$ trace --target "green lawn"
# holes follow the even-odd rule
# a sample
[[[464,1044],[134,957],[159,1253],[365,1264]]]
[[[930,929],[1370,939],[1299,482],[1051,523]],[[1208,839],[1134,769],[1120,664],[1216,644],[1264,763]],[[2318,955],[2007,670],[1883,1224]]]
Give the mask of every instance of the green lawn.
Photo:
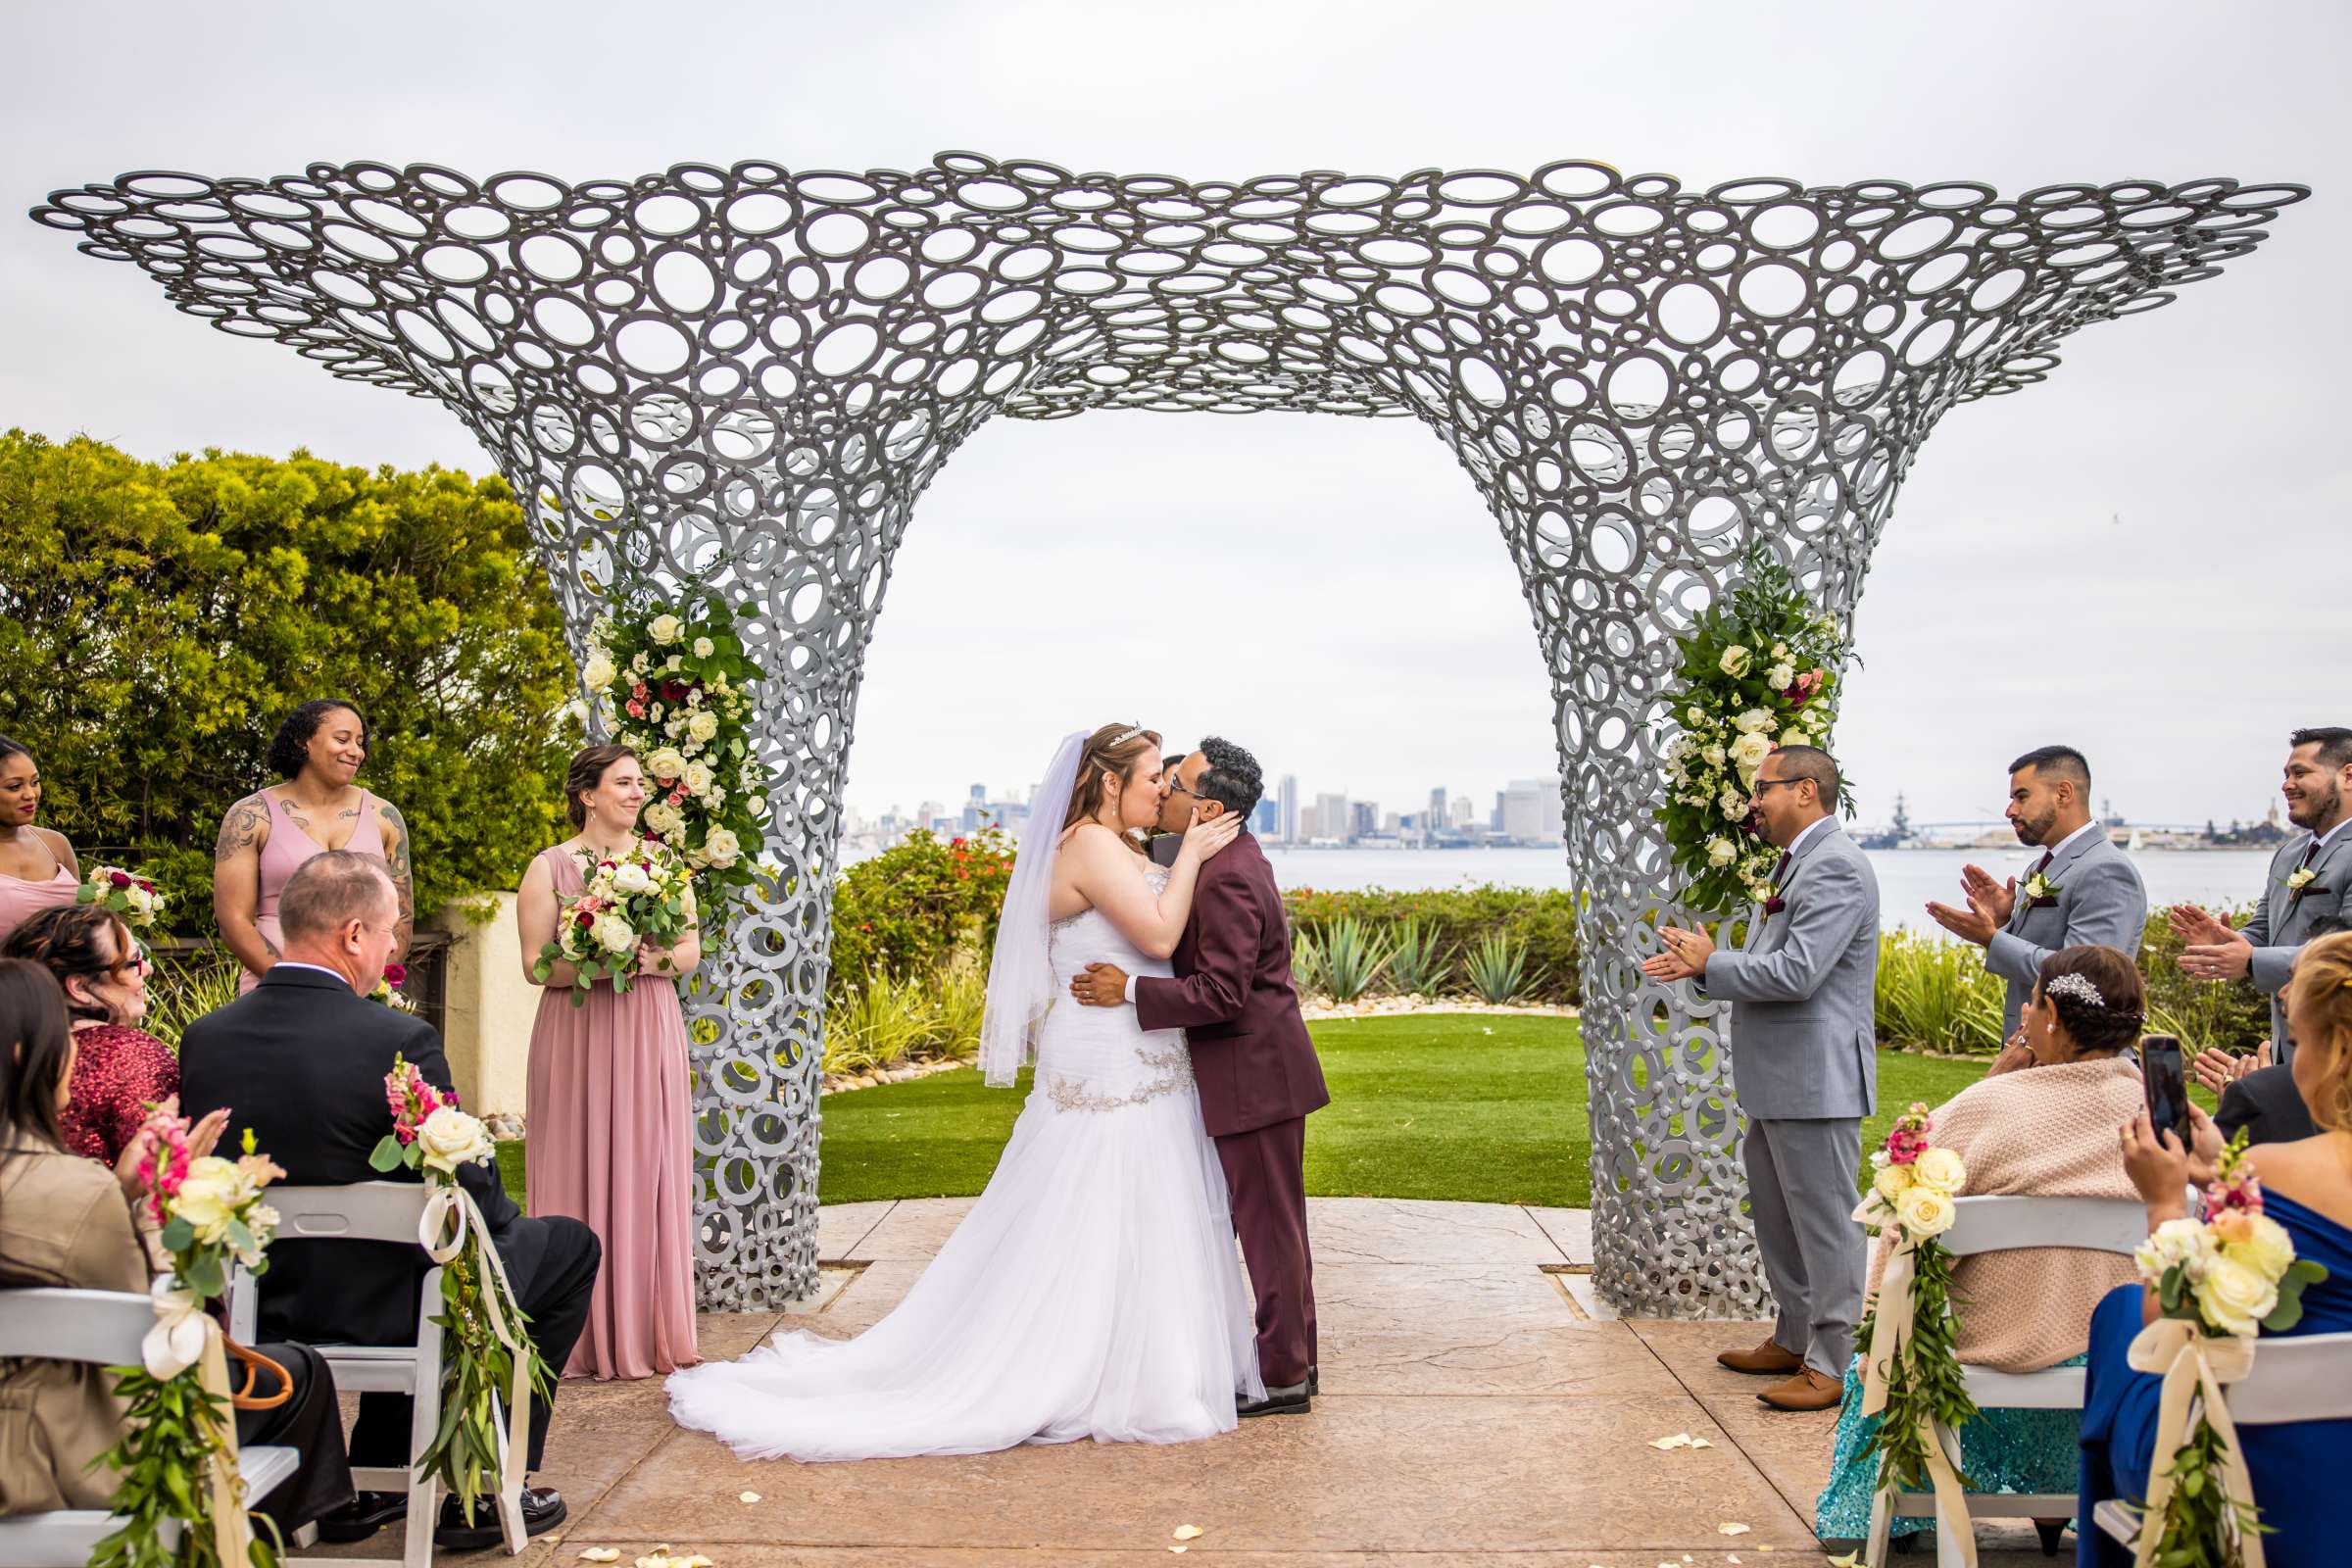
[[[1439,1014],[1311,1024],[1334,1102],[1311,1118],[1307,1153],[1307,1190],[1316,1195],[1403,1197],[1587,1206],[1590,1195],[1584,1056],[1574,1021],[1552,1017]],[[987,1182],[1026,1092],[986,1090],[977,1072],[961,1071],[824,1099],[819,1194],[824,1202],[977,1194]],[[1982,1075],[1982,1064],[1883,1053],[1880,1067],[1882,1115],[1865,1130],[1870,1140],[1882,1138],[1893,1115],[1915,1099],[1938,1103]],[[519,1188],[519,1146],[503,1147],[511,1186]]]

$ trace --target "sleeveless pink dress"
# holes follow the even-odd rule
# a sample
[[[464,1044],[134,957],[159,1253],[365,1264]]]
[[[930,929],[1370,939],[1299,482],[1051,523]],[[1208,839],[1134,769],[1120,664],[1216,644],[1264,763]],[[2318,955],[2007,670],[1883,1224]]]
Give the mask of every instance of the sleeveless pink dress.
[[[675,984],[651,976],[635,982],[624,996],[599,980],[581,1007],[572,1006],[570,988],[546,987],[538,1007],[530,1044],[526,1108],[528,1211],[534,1216],[565,1215],[582,1221],[598,1234],[604,1251],[589,1317],[564,1375],[639,1379],[695,1364],[694,1202],[687,1032]],[[553,848],[543,851],[560,903],[584,891],[578,856]]]
[[[326,850],[294,821],[286,802],[265,794],[270,812],[269,837],[260,852],[256,925],[273,949],[282,950],[282,933],[277,914],[278,900],[286,883],[302,863]],[[373,796],[363,790],[360,823],[344,848],[347,852],[382,857],[385,849]],[[259,983],[258,976],[247,970],[240,978],[240,992],[251,992]]]
[[[80,883],[62,862],[55,875],[46,881],[31,881],[0,872],[0,941],[13,933],[20,924],[45,909],[74,904]]]

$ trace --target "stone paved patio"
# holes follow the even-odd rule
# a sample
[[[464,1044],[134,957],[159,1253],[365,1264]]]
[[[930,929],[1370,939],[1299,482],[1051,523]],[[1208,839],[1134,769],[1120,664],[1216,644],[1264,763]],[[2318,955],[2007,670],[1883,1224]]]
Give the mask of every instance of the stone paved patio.
[[[1186,1559],[1298,1568],[1396,1559],[1432,1568],[1507,1563],[1532,1568],[1702,1568],[1821,1562],[1808,1521],[1826,1470],[1833,1416],[1770,1413],[1753,1398],[1755,1383],[1715,1366],[1716,1350],[1756,1339],[1755,1324],[1615,1321],[1591,1298],[1589,1215],[1583,1211],[1430,1201],[1313,1199],[1323,1393],[1311,1417],[1256,1421],[1222,1439],[1167,1447],[1081,1444],[975,1456],[821,1465],[739,1462],[713,1441],[670,1426],[660,1383],[564,1386],[543,1480],[564,1490],[573,1515],[553,1541],[533,1543],[530,1564],[572,1563],[586,1546],[618,1547],[624,1564],[658,1544],[705,1553],[721,1568],[960,1568],[980,1564],[1131,1564],[1166,1558],[1177,1526],[1200,1526]],[[799,1313],[706,1315],[701,1340],[707,1355],[740,1355],[781,1324],[845,1335],[874,1322],[897,1300],[970,1203],[969,1199],[839,1205],[821,1213],[826,1291]],[[2022,1522],[1983,1532],[1987,1563],[2041,1563]],[[1713,1446],[1660,1452],[1648,1441],[1684,1431]],[[395,1550],[396,1532],[350,1551]]]

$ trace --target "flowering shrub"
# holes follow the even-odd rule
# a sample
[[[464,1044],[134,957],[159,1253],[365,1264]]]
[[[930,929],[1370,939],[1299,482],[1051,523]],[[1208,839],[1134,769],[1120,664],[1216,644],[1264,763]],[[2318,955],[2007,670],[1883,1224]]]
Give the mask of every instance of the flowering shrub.
[[[117,866],[104,865],[93,868],[78,888],[75,902],[79,905],[100,905],[119,915],[134,932],[153,928],[168,902],[154,882]]]
[[[597,978],[610,978],[616,993],[625,994],[642,967],[638,945],[646,940],[671,945],[693,929],[698,916],[694,882],[679,858],[650,837],[619,857],[597,859],[586,850],[579,851],[584,872],[585,891],[560,906],[553,941],[544,945],[533,965],[533,975],[544,985],[559,961],[572,966],[571,1003],[582,1006]]]
[[[582,677],[608,733],[637,754],[647,778],[648,798],[641,816],[646,835],[681,854],[704,889],[703,906],[723,911],[723,889],[751,884],[768,818],[768,778],[753,752],[749,723],[754,707],[748,685],[765,673],[746,653],[734,626],[737,612],[712,591],[693,589],[675,598],[643,576],[624,576],[612,588],[609,611],[593,622]]]
[[[832,913],[830,1005],[838,1005],[875,974],[906,977],[928,974],[946,964],[960,947],[984,964],[993,945],[1013,859],[1013,842],[996,829],[983,829],[971,835],[943,841],[920,829],[891,849],[849,867],[836,884]]]
[[[1669,743],[1665,801],[1657,811],[1674,864],[1690,877],[1682,897],[1695,908],[1721,911],[1773,897],[1770,879],[1780,852],[1751,830],[1754,781],[1763,759],[1779,745],[1830,746],[1837,684],[1847,648],[1833,621],[1817,613],[1784,567],[1759,546],[1744,561],[1740,581],[1678,643],[1678,681],[1669,694],[1669,716],[1677,732]]]

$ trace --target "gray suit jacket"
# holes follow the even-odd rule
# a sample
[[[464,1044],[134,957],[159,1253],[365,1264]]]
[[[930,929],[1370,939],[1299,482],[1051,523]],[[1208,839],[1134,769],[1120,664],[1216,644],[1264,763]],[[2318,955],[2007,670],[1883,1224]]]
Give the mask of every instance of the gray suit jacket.
[[[2298,832],[2275,856],[2254,914],[2241,931],[2253,948],[2250,977],[2256,988],[2272,994],[2274,1061],[2282,1065],[2291,1060],[2291,1044],[2287,1037],[2282,997],[2298,950],[2311,938],[2315,924],[2345,909],[2347,885],[2352,883],[2352,825],[2339,831],[2311,864],[2315,877],[2298,892],[2290,891],[2287,885],[2313,836]]]
[[[1880,899],[1875,874],[1864,853],[1832,819],[1803,844],[1781,886],[1782,912],[1766,916],[1762,939],[1752,953],[1718,949],[1699,983],[1709,997],[1738,1003],[1731,1031],[1733,1074],[1740,1107],[1752,1117],[1775,1119],[1860,1118],[1875,1110],[1876,1086],[1874,991],[1879,955]]]
[[[2045,874],[2058,888],[2054,906],[2035,908],[2020,889],[2007,926],[1994,934],[1986,950],[1985,968],[2008,981],[2004,1014],[2004,1039],[2017,1031],[2024,1004],[2030,1000],[2042,960],[2061,948],[2085,944],[2112,946],[2136,960],[2147,921],[2147,899],[2140,876],[2127,856],[2112,844],[2103,827],[2092,826],[2054,857]]]

